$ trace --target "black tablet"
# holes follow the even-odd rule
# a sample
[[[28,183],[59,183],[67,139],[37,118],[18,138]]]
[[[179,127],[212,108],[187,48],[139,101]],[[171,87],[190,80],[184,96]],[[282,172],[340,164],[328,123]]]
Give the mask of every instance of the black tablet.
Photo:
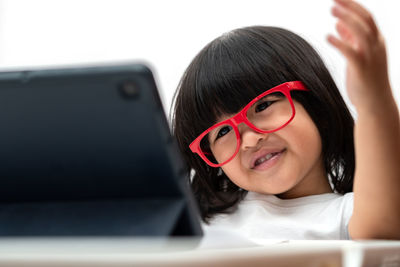
[[[202,235],[196,208],[175,142],[171,136],[166,118],[151,70],[143,64],[122,64],[104,66],[5,72],[0,73],[0,236],[185,236]]]

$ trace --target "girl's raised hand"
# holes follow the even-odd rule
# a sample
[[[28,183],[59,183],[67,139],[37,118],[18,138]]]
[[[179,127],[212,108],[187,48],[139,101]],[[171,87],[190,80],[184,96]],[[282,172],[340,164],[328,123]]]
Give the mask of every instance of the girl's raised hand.
[[[328,41],[342,53],[347,60],[347,68],[346,87],[350,99],[357,109],[357,119],[354,129],[355,153],[355,169],[353,190],[354,194],[354,205],[353,214],[349,223],[349,232],[351,237],[355,239],[369,239],[373,238],[386,239],[400,239],[400,196],[398,192],[400,188],[400,119],[396,103],[392,95],[388,74],[385,42],[370,13],[363,7],[352,0],[335,0],[335,5],[332,10],[332,14],[339,19],[336,26],[339,37],[328,35]],[[381,222],[385,217],[385,225]]]
[[[386,51],[384,39],[379,30],[370,12],[358,3],[351,0],[335,0],[335,5],[332,9],[332,14],[338,18],[336,29],[339,36],[338,38],[332,35],[328,35],[328,42],[334,46],[344,55],[347,60],[347,70],[346,85],[348,94],[351,101],[355,106],[357,110],[363,109],[372,110],[378,105],[385,103],[387,99],[392,97],[388,75]]]

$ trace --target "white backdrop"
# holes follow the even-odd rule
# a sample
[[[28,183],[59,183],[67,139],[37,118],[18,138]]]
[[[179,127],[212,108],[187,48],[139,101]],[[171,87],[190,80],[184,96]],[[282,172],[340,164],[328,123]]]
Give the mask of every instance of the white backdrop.
[[[160,89],[165,111],[169,112],[173,94],[183,72],[191,60],[203,46],[223,33],[238,27],[254,25],[267,25],[283,27],[298,33],[310,42],[319,51],[342,91],[344,92],[344,60],[325,40],[327,34],[334,32],[335,19],[330,15],[330,9],[333,5],[333,1],[313,0],[306,1],[290,0],[271,1],[265,0],[204,0],[200,1],[176,0],[148,0],[144,1],[102,0],[0,0],[0,69],[27,68],[37,66],[69,65],[79,63],[95,63],[133,60],[148,63],[155,71],[156,79]],[[368,9],[372,11],[387,41],[392,86],[398,103],[400,103],[400,58],[399,54],[400,38],[398,31],[400,20],[396,1],[386,0],[377,1],[371,0],[362,0]]]

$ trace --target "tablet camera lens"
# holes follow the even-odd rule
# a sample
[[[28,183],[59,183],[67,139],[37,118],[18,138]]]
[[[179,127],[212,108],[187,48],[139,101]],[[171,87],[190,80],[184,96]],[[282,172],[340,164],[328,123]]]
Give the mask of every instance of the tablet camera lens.
[[[138,96],[139,95],[139,91],[138,87],[135,83],[131,81],[126,81],[128,82],[124,82],[120,88],[120,89],[125,97],[132,98],[134,98]]]

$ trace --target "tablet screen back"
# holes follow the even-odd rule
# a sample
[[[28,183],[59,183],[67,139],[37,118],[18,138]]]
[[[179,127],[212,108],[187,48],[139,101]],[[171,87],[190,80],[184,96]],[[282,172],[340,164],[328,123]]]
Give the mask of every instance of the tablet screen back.
[[[151,71],[143,65],[137,64],[98,67],[9,72],[0,74],[0,204],[21,205],[25,203],[37,205],[80,202],[137,200],[135,205],[145,199],[155,201],[162,199],[179,199],[186,198],[188,193],[185,187],[186,180],[182,173],[182,163],[170,133],[163,109]]]

